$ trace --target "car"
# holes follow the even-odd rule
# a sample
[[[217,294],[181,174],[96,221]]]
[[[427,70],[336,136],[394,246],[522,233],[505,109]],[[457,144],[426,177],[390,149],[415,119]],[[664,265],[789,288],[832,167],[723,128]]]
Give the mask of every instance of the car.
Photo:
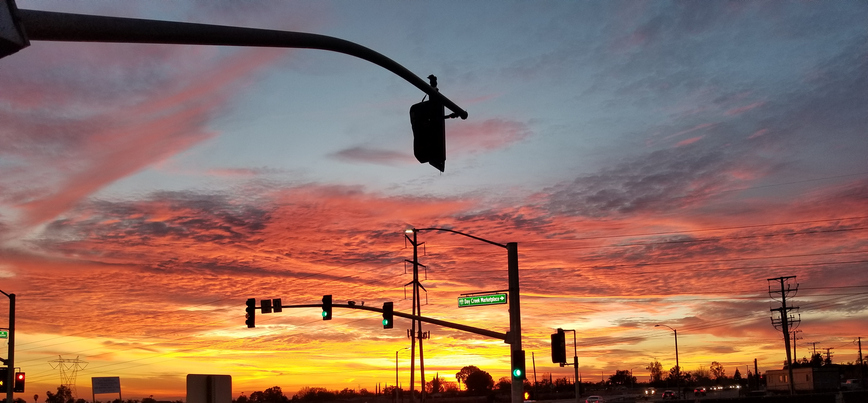
[[[669,390],[667,390],[663,392],[661,396],[661,399],[668,399],[675,400],[677,397],[675,391]]]
[[[697,396],[706,396],[707,392],[707,391],[706,387],[701,386],[694,388],[694,395]]]
[[[654,388],[648,388],[644,389],[644,395],[647,397],[652,397],[656,395],[656,389]]]
[[[849,379],[845,380],[841,385],[841,389],[846,390],[856,390],[860,389],[860,384],[859,379]]]
[[[602,396],[592,395],[585,399],[585,403],[604,403],[605,401]]]

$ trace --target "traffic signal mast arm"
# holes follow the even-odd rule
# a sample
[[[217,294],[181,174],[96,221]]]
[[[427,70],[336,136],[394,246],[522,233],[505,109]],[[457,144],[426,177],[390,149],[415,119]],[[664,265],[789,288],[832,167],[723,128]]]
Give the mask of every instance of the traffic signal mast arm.
[[[433,318],[410,314],[397,311],[393,311],[393,315],[409,319],[415,319],[424,322],[477,334],[502,340],[508,343],[507,334],[446,321]],[[338,308],[359,309],[382,313],[384,309],[375,307],[367,306],[343,304],[332,304],[332,308]],[[283,309],[290,308],[322,308],[322,304],[302,304],[298,305],[283,305]]]
[[[179,44],[198,45],[239,46],[318,49],[343,53],[368,61],[386,69],[409,82],[452,111],[458,118],[467,119],[468,113],[438,91],[427,82],[393,60],[364,46],[345,40],[318,34],[204,24],[115,17],[17,9],[13,6],[11,19],[24,37],[22,47],[27,47],[29,40],[88,42]]]

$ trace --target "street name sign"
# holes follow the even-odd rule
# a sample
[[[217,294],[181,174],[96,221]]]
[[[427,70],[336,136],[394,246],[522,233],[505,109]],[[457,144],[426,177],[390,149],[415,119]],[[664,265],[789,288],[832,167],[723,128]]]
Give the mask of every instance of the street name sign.
[[[463,307],[482,306],[486,305],[503,304],[507,304],[507,294],[503,293],[497,293],[495,294],[464,296],[458,298],[458,307]]]
[[[8,337],[8,331],[0,331],[0,339],[7,339]]]

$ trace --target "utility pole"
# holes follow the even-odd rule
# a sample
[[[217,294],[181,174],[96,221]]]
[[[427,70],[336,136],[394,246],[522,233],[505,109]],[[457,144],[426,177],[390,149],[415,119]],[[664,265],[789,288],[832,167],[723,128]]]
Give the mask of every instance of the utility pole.
[[[777,319],[773,314],[771,318],[772,325],[782,331],[785,343],[786,361],[788,370],[789,390],[791,396],[795,393],[792,366],[792,360],[790,346],[790,326],[794,324],[797,326],[801,319],[796,319],[790,311],[800,309],[797,307],[787,306],[787,296],[794,296],[798,289],[798,283],[793,289],[787,280],[795,278],[795,276],[783,277],[768,279],[769,285],[769,295],[774,299],[774,294],[779,294],[779,298],[781,302],[781,308],[771,308],[770,311],[779,313]],[[771,283],[776,281],[780,283],[780,291],[772,290]],[[796,329],[793,326],[792,330]]]
[[[792,332],[791,330],[792,339],[793,359],[797,361],[798,361],[798,357],[796,351],[797,350],[796,345],[797,345],[796,341],[799,340],[804,339],[800,337],[797,337],[797,333],[801,333],[803,331],[799,330],[793,330]]]
[[[835,349],[833,348],[826,348],[826,363],[831,364],[831,357],[832,355],[830,350]]]
[[[418,333],[417,330],[417,320],[413,318],[410,331],[411,345],[411,373],[410,386],[411,402],[415,402],[415,397],[414,393],[415,385],[415,344],[417,337],[419,341],[420,371],[420,381],[421,385],[420,396],[420,400],[424,403],[425,399],[425,382],[424,369],[423,346],[423,338],[427,338],[427,334],[422,332],[422,322],[418,320]],[[405,233],[405,238],[409,240],[413,247],[413,260],[410,262],[413,266],[413,280],[406,285],[412,285],[412,295],[413,315],[421,316],[420,289],[427,291],[421,284],[419,280],[418,270],[419,266],[423,266],[418,261],[418,248],[417,231],[414,230],[412,239]]]

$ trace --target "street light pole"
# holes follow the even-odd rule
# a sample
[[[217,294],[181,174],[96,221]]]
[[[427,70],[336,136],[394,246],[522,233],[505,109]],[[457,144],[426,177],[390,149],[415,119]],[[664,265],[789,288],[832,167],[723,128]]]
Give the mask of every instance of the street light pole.
[[[395,384],[394,393],[393,391],[395,402],[397,403],[398,399],[398,384],[399,380],[398,378],[399,374],[398,367],[398,354],[400,351],[408,349],[407,347],[400,349],[395,352],[395,361],[396,373]]]
[[[681,397],[680,378],[680,367],[678,355],[677,332],[677,330],[669,326],[659,324],[654,326],[657,327],[662,326],[668,328],[674,332],[675,343],[676,363],[676,386],[678,390],[678,394],[679,398]]]
[[[440,231],[449,232],[478,240],[492,245],[501,247],[507,250],[509,317],[510,323],[508,335],[506,342],[511,345],[510,352],[510,362],[513,362],[515,357],[522,352],[521,343],[520,291],[520,288],[517,243],[513,242],[505,244],[505,245],[482,238],[450,229],[440,228],[424,228],[420,229],[414,228],[406,230],[406,233],[424,231]],[[511,384],[511,403],[519,403],[524,401],[524,397],[523,382],[513,380]]]

